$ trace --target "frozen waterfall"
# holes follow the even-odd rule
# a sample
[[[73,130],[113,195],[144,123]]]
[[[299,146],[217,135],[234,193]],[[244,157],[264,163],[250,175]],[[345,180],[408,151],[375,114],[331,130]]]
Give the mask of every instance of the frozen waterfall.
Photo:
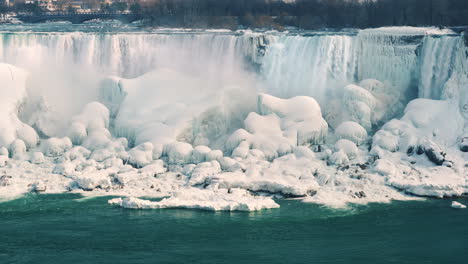
[[[0,32],[0,81],[7,85],[0,88],[7,103],[0,115],[5,117],[0,133],[0,167],[6,176],[0,176],[0,198],[30,192],[63,192],[68,191],[140,197],[171,197],[156,203],[134,198],[116,199],[109,202],[125,207],[144,208],[188,207],[215,210],[256,210],[279,207],[270,197],[301,197],[305,201],[341,207],[349,203],[388,202],[393,199],[403,200],[414,199],[401,191],[424,196],[454,196],[467,194],[468,126],[468,72],[467,49],[462,35],[445,29],[404,27],[335,32],[279,32],[168,30],[149,32]]]

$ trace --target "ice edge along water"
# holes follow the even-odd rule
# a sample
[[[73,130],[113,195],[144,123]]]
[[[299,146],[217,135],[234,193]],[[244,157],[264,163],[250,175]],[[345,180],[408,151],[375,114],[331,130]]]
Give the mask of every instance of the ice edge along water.
[[[467,193],[468,105],[466,48],[462,37],[449,31],[430,28],[383,28],[360,31],[356,34],[295,34],[246,32],[233,34],[206,32],[180,34],[0,33],[0,61],[10,64],[0,64],[2,85],[0,151],[0,197],[13,197],[29,191],[51,193],[72,191],[92,195],[119,195],[131,197],[114,199],[108,202],[131,208],[155,208],[178,207],[212,210],[255,210],[278,207],[271,197],[298,197],[306,201],[338,207],[351,203],[386,202],[396,199],[415,199],[405,193],[424,196],[458,196]],[[135,198],[141,196],[166,198],[157,203]]]

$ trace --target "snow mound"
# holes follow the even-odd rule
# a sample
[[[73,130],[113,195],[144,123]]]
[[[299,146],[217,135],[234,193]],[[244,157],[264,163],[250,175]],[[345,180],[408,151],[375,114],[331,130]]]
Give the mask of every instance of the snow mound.
[[[72,149],[72,144],[71,140],[67,137],[62,137],[64,138],[50,138],[46,140],[42,140],[40,146],[41,151],[47,156],[52,157],[56,157],[62,155],[67,151],[71,149]]]
[[[424,146],[431,142],[443,146],[443,148],[450,148],[458,144],[458,140],[461,136],[463,131],[463,125],[465,120],[458,110],[458,106],[449,101],[442,101],[426,99],[417,99],[410,102],[405,110],[405,114],[401,120],[393,120],[384,125],[381,130],[375,134],[373,139],[374,143],[373,145],[392,152],[399,150],[403,152],[412,153],[417,151],[418,146]]]
[[[91,102],[85,106],[81,114],[78,115],[73,118],[70,129],[69,128],[68,136],[72,141],[76,145],[81,145],[83,142],[87,145],[91,145],[98,142],[100,138],[106,138],[110,137],[110,133],[107,130],[109,126],[109,110],[102,104],[98,102]]]
[[[207,190],[201,190],[192,188],[183,192],[179,192],[168,198],[165,198],[159,202],[155,202],[132,197],[128,198],[117,198],[109,200],[109,204],[117,205],[125,208],[138,209],[152,209],[175,208],[198,209],[212,211],[255,211],[259,210],[280,207],[270,198],[253,196],[244,190],[238,189],[220,189],[215,191]]]
[[[320,107],[313,98],[304,96],[296,97],[289,99],[281,99],[265,94],[258,95],[258,103],[259,113],[251,112],[244,121],[244,125],[245,129],[239,129],[232,134],[226,142],[225,147],[228,152],[231,152],[234,157],[246,158],[250,152],[249,150],[256,150],[258,154],[263,155],[269,160],[286,154],[292,152],[293,148],[297,146],[312,144],[323,144],[328,132],[328,126],[326,122],[322,117]]]
[[[353,142],[357,145],[360,145],[366,141],[368,135],[367,132],[362,126],[355,122],[349,121],[347,121],[338,126],[335,131],[335,135],[340,139],[345,139],[349,140]]]
[[[153,159],[153,147],[152,143],[147,142],[142,144],[141,144],[132,149],[128,152],[129,156],[129,163],[137,167],[143,167],[149,164],[150,164]]]
[[[336,142],[334,147],[336,152],[343,152],[348,158],[349,159],[353,159],[357,157],[359,151],[356,145],[356,144],[349,140],[345,139],[341,139]]]
[[[322,114],[320,106],[314,98],[305,96],[299,96],[288,99],[282,99],[266,94],[259,94],[258,99],[258,103],[259,113],[263,115],[276,114],[281,120],[281,126],[288,134],[297,133],[297,145],[314,144],[319,144],[323,143],[328,131],[328,125],[322,117]]]

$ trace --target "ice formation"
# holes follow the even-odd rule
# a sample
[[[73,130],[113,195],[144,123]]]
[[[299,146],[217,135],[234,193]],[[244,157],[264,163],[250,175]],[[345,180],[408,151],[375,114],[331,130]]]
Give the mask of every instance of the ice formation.
[[[270,198],[266,197],[252,196],[244,190],[240,189],[220,189],[210,192],[197,189],[187,189],[168,198],[165,198],[158,202],[140,199],[132,197],[126,198],[118,198],[109,200],[110,204],[118,205],[125,208],[140,209],[176,208],[181,208],[198,209],[214,211],[252,211],[280,207]]]
[[[413,199],[417,196],[460,196],[468,193],[468,67],[463,37],[450,31],[431,28],[383,28],[360,31],[356,34],[334,33],[290,34],[277,33],[223,32],[144,34],[46,34],[24,33],[6,37],[0,32],[0,62],[0,93],[0,198],[9,198],[28,192],[52,193],[77,192],[89,195],[113,195],[123,197],[112,199],[109,203],[128,208],[144,209],[161,208],[192,208],[208,210],[248,211],[279,207],[274,198],[299,198],[305,201],[339,207],[352,203],[384,202]],[[53,70],[64,66],[85,71],[71,71],[65,80],[49,75],[50,85],[44,85],[43,75],[45,61]],[[156,201],[137,197],[161,198]]]
[[[453,201],[451,205],[452,208],[461,209],[465,209],[466,207],[466,206],[458,202],[454,201]]]

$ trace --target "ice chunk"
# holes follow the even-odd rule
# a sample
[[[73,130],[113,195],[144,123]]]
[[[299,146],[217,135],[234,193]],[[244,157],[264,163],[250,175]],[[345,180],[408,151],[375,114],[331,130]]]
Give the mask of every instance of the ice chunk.
[[[218,160],[222,158],[223,156],[223,154],[221,150],[214,150],[210,151],[210,152],[206,154],[206,161]]]
[[[87,149],[81,146],[76,146],[71,149],[71,150],[67,152],[67,157],[71,160],[82,159],[86,159],[90,156],[91,152]]]
[[[52,173],[66,176],[70,176],[75,174],[75,170],[77,167],[76,163],[68,161],[64,161],[64,162],[57,164],[54,168],[52,172]]]
[[[197,165],[193,168],[189,182],[190,185],[199,185],[207,182],[207,178],[212,177],[220,173],[221,173],[221,165],[216,161],[210,161],[212,162],[207,162],[201,163]]]
[[[150,176],[154,176],[165,172],[167,171],[167,169],[162,160],[155,160],[150,164],[145,166],[139,170],[140,173],[145,174]]]
[[[384,159],[380,159],[376,161],[374,165],[374,171],[384,176],[392,175],[396,173],[397,173],[395,166],[389,161]]]
[[[364,143],[367,138],[367,132],[362,126],[355,122],[349,121],[343,123],[337,127],[335,133],[338,138],[343,139],[347,139],[353,142],[357,145],[362,145],[360,144]]]
[[[51,157],[56,157],[62,155],[66,152],[68,151],[72,148],[72,144],[71,140],[67,137],[59,138],[54,138],[56,137],[52,138],[51,138],[44,140],[41,141],[40,148],[44,155]]]
[[[132,149],[128,152],[129,156],[129,162],[135,166],[138,167],[143,167],[149,164],[150,164],[153,159],[153,146],[150,142],[146,142],[146,143],[141,144]]]
[[[346,153],[342,150],[341,150],[334,153],[329,157],[329,161],[331,164],[338,165],[344,165],[349,163],[349,159]]]
[[[315,159],[315,153],[309,148],[305,146],[298,146],[293,149],[293,152],[297,158],[303,158],[303,157],[311,160]]]
[[[379,94],[388,92],[388,90],[386,88],[385,84],[377,80],[373,79],[366,79],[359,82],[359,86],[365,89],[373,94],[375,93]]]
[[[196,164],[206,161],[207,161],[207,156],[211,151],[211,149],[209,147],[201,145],[202,146],[197,146],[193,149],[192,156],[192,162]]]
[[[274,202],[271,198],[250,195],[245,190],[237,189],[220,189],[215,191],[209,190],[200,190],[192,188],[183,192],[179,192],[170,197],[157,202],[132,197],[126,198],[117,198],[109,200],[109,204],[117,205],[125,208],[140,209],[180,208],[195,209],[199,209],[213,211],[253,211],[271,208],[279,208],[279,205]]]
[[[87,173],[80,175],[76,176],[75,182],[79,185],[78,186],[84,190],[89,191],[99,187],[103,189],[108,188],[112,185],[108,176],[109,172],[102,170],[103,171],[98,171],[91,173]]]
[[[12,158],[17,159],[21,159],[25,158],[26,152],[26,147],[25,142],[19,139],[17,139],[13,141],[10,146],[10,153]]]
[[[335,144],[335,151],[339,152],[340,151],[341,151],[346,154],[346,156],[350,159],[354,159],[358,154],[358,149],[356,145],[356,144],[349,140],[345,139],[339,139]]]
[[[190,144],[183,142],[174,142],[176,143],[172,143],[165,146],[165,152],[168,158],[168,162],[174,164],[183,164],[190,163],[192,156],[193,148]]]
[[[460,209],[465,209],[466,207],[466,206],[458,202],[454,201],[451,203],[451,207],[453,208]]]

